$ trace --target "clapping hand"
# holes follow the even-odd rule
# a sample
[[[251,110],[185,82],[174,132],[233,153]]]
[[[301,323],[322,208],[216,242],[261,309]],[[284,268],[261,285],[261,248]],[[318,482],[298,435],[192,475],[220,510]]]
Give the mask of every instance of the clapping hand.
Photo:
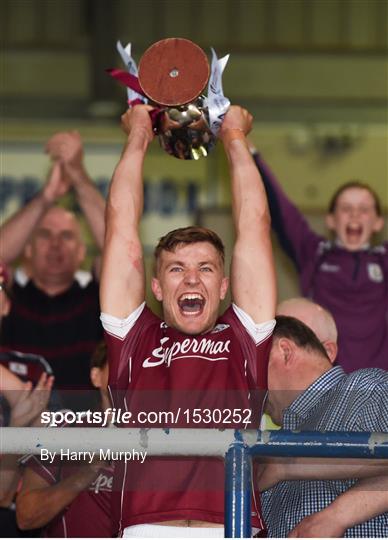
[[[23,389],[18,391],[18,395],[11,407],[10,427],[22,427],[30,425],[36,421],[40,420],[40,414],[47,406],[50,396],[54,380],[54,376],[49,376],[44,372],[39,379],[37,384],[34,389],[31,382],[24,383]]]
[[[69,132],[61,132],[57,133],[50,138],[46,145],[46,151],[54,162],[60,164],[64,181],[69,185],[73,184],[73,185],[83,181],[86,176],[83,161],[84,154],[82,140],[78,131],[71,131]]]

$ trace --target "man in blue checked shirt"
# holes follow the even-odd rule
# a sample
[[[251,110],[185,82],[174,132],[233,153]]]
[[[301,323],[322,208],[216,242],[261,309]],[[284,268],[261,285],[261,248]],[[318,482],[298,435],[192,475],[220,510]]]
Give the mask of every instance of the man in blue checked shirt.
[[[266,466],[260,480],[264,516],[270,537],[340,537],[388,537],[388,463],[383,460],[359,460],[309,459],[297,458],[284,460],[272,460]],[[372,368],[357,371],[347,375],[339,366],[333,367],[324,346],[310,329],[299,320],[286,316],[278,316],[270,358],[268,378],[269,394],[267,409],[274,421],[286,429],[330,431],[363,431],[388,432],[388,373],[384,370]]]

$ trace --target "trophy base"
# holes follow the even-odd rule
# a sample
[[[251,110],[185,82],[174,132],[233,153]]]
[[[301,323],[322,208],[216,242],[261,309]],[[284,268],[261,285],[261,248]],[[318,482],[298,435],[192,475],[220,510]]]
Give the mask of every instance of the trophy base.
[[[151,101],[157,104],[167,106],[179,106],[196,100],[205,88],[210,76],[210,67],[205,53],[199,46],[189,40],[181,38],[169,38],[157,42],[147,49],[140,59],[138,77],[141,88]]]

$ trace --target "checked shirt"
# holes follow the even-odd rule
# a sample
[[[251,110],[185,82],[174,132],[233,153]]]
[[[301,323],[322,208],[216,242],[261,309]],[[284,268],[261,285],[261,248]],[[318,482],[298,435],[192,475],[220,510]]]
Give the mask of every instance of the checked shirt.
[[[287,430],[320,431],[355,431],[388,432],[388,371],[372,368],[355,371],[347,376],[340,366],[328,370],[300,395],[294,401],[284,412],[282,428]],[[280,482],[275,486],[262,494],[262,506],[269,537],[287,537],[288,533],[304,518],[323,509],[342,493],[350,488],[357,480],[317,481],[288,481]],[[388,513],[384,513],[368,521],[346,530],[345,537],[388,537]]]

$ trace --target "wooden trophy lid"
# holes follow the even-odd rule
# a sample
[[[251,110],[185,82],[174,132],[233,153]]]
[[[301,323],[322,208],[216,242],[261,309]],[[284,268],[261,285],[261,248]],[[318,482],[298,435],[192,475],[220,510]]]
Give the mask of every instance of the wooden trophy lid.
[[[138,79],[141,87],[150,100],[158,104],[166,106],[173,106],[182,105],[194,101],[203,91],[208,81],[210,74],[210,67],[204,51],[197,45],[189,40],[181,38],[169,38],[157,42],[147,49],[140,59]]]

